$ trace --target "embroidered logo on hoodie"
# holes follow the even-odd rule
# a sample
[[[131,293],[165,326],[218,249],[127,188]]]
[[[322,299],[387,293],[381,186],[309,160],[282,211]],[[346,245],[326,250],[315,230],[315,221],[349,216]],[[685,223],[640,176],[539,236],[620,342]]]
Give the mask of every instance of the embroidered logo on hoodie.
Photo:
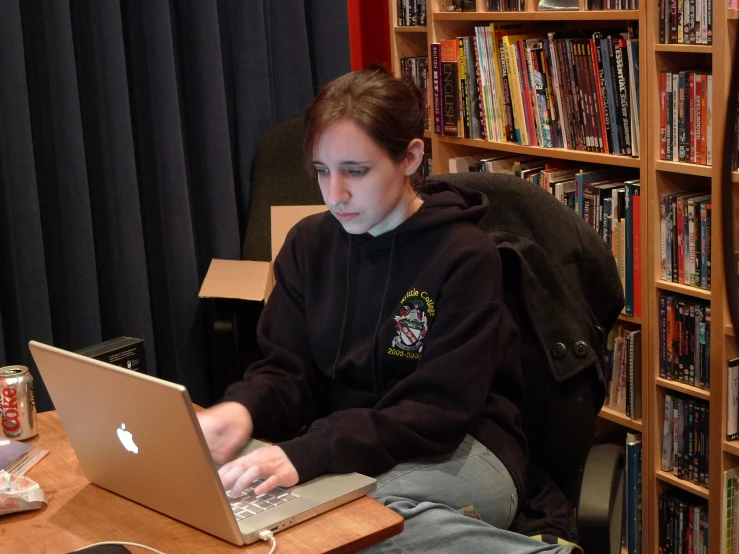
[[[435,316],[433,302],[424,291],[421,295],[414,289],[406,294],[401,301],[401,307],[398,315],[394,316],[397,335],[393,338],[392,346],[406,352],[422,352],[424,339],[428,330],[428,316]]]

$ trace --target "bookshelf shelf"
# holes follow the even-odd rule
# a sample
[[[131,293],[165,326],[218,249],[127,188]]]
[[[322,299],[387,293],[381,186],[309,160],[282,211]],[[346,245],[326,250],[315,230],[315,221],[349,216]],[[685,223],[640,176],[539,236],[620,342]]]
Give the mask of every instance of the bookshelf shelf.
[[[424,137],[427,138],[431,139],[432,138],[436,135],[435,134],[432,130],[426,130],[424,133]]]
[[[739,456],[739,440],[729,441],[724,440],[723,445],[724,452],[731,454],[735,456]]]
[[[704,487],[696,485],[688,481],[676,478],[673,474],[659,470],[657,470],[656,475],[658,480],[668,483],[705,499],[709,499],[709,490]]]
[[[618,317],[619,321],[621,321],[635,324],[640,325],[642,324],[642,317],[640,316],[629,316],[623,313],[621,313]]]
[[[729,324],[728,323],[725,327],[725,335],[734,337],[735,335],[735,333],[733,325]]]
[[[732,182],[737,183],[739,183],[739,172],[733,171],[731,174],[731,176]]]
[[[461,138],[446,136],[439,136],[438,140],[442,143],[473,147],[477,148],[531,155],[545,157],[625,167],[640,168],[640,159],[636,158],[556,148],[548,148],[532,146],[524,146],[513,143]]]
[[[711,300],[711,291],[678,283],[676,283],[659,280],[656,283],[657,288],[659,289],[677,293],[705,300]]]
[[[663,387],[704,400],[710,400],[710,391],[705,390],[672,380],[665,379],[660,377],[656,377],[656,384]]]
[[[427,26],[397,26],[393,29],[395,33],[427,33]]]
[[[613,21],[638,20],[639,16],[638,10],[578,11],[571,11],[505,12],[455,12],[434,14],[434,21],[482,22],[489,21]]]
[[[600,417],[628,428],[637,432],[642,432],[643,425],[641,420],[637,420],[627,417],[624,413],[613,408],[612,407],[604,406],[601,410],[599,414]]]
[[[655,160],[654,165],[657,171],[669,172],[682,174],[686,174],[704,177],[711,177],[713,171],[712,166],[708,166],[679,162],[660,160]]]
[[[710,54],[714,51],[711,45],[677,44],[656,44],[654,48],[655,52],[694,53]]]
[[[732,20],[739,20],[739,10],[734,9],[730,9],[728,10],[727,11],[727,19]]]

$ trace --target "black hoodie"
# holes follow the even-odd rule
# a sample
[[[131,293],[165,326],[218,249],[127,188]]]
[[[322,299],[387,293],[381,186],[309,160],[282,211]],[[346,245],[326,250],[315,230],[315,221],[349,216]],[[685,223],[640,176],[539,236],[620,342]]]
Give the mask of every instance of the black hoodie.
[[[243,380],[228,387],[224,400],[244,403],[254,420],[254,435],[278,442],[294,465],[302,482],[324,473],[358,472],[375,476],[410,458],[452,452],[469,432],[503,460],[523,496],[527,446],[520,425],[519,409],[523,387],[519,361],[517,328],[501,299],[501,263],[495,244],[476,224],[487,211],[487,199],[481,194],[434,181],[423,188],[421,208],[397,228],[379,236],[348,234],[330,212],[308,217],[292,228],[275,262],[276,283],[258,323],[258,339],[264,358],[247,369]]]

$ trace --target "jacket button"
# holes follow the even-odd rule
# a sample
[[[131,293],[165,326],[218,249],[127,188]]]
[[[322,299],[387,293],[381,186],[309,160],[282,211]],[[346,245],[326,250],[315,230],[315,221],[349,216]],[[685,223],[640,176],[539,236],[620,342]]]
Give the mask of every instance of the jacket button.
[[[582,341],[577,341],[574,346],[574,352],[576,356],[581,358],[585,356],[588,352],[588,346],[586,342]]]
[[[555,358],[559,359],[564,358],[567,352],[567,348],[564,344],[560,342],[561,343],[556,343],[552,349],[552,354]]]

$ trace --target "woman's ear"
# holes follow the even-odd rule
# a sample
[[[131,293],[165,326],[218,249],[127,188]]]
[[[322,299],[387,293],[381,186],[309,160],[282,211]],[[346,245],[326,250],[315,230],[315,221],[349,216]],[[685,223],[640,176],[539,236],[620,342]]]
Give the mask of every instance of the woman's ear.
[[[405,174],[408,176],[414,175],[423,160],[425,147],[423,140],[419,139],[414,139],[408,144],[407,154],[405,160],[406,165]]]

